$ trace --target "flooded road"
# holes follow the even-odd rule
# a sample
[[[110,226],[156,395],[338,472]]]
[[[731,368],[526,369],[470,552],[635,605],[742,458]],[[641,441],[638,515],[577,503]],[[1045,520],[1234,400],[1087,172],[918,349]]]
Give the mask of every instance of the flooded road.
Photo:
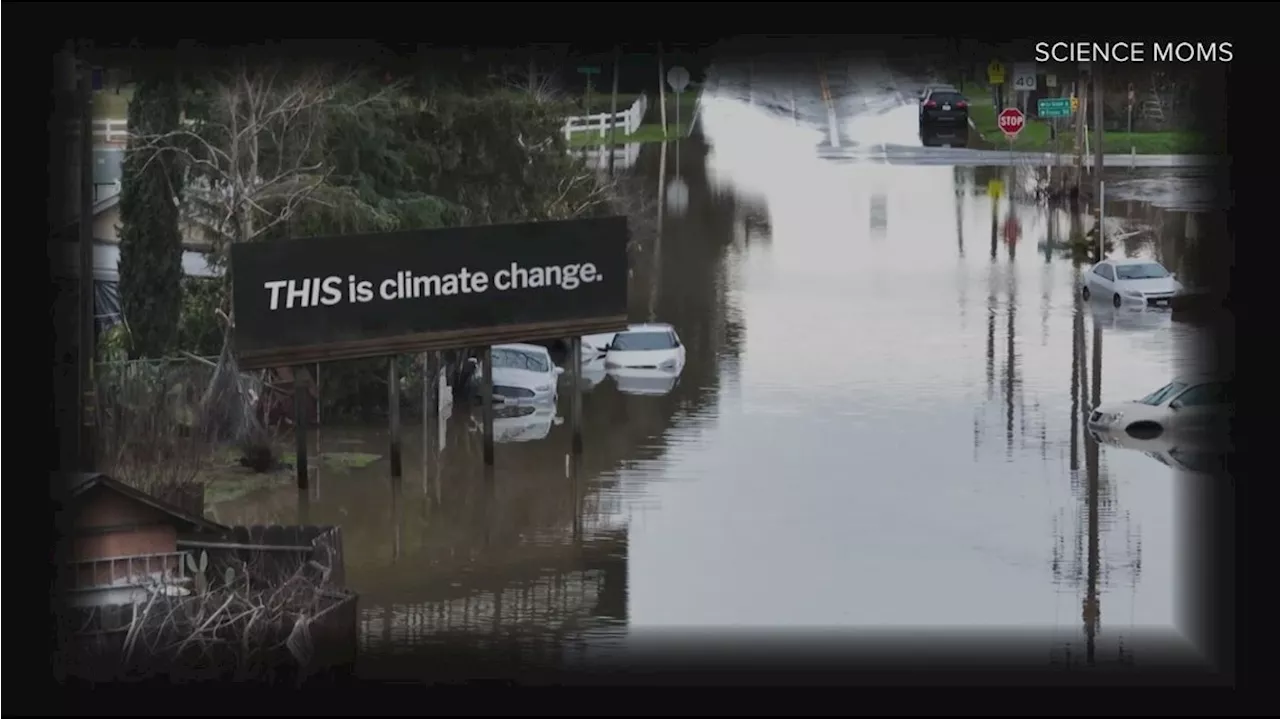
[[[643,148],[633,172],[651,192],[658,236],[645,238],[634,261],[632,320],[670,322],[683,340],[687,361],[674,388],[643,394],[597,367],[586,372],[583,457],[569,462],[568,387],[562,384],[558,410],[500,415],[495,470],[482,470],[478,424],[461,405],[442,426],[440,456],[424,458],[422,429],[406,429],[405,478],[393,485],[385,458],[362,469],[321,470],[304,509],[289,486],[214,506],[217,520],[238,523],[291,522],[304,510],[310,523],[343,526],[348,584],[360,594],[362,672],[381,677],[391,657],[457,645],[554,663],[618,656],[628,639],[659,628],[871,627],[1044,629],[1046,658],[1105,651],[1113,657],[1129,635],[1174,623],[1178,483],[1213,481],[1131,448],[1101,446],[1084,431],[1083,416],[1100,401],[1141,397],[1185,370],[1197,330],[1162,313],[1084,302],[1066,241],[1074,222],[1023,199],[1041,168],[824,161],[814,147],[824,122],[757,109],[738,91],[704,98],[701,139]],[[1138,189],[1106,208],[1129,229],[1111,255],[1153,257],[1192,282],[1189,248],[1209,240],[1200,212],[1146,205]],[[386,454],[386,428],[324,427],[311,441],[317,451]],[[881,90],[867,112],[900,106],[904,99]],[[1141,189],[1175,170],[1143,170]],[[1005,190],[991,198],[992,179]]]

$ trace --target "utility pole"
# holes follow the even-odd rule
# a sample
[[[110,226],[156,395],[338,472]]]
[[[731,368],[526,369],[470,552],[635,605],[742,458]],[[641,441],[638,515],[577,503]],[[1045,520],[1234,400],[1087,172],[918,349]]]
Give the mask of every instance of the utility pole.
[[[79,384],[81,403],[81,463],[83,471],[92,471],[95,467],[94,427],[96,423],[95,411],[94,364],[96,357],[95,338],[95,302],[93,264],[93,170],[92,67],[86,62],[80,61],[78,98],[80,127],[80,147],[79,274],[80,319],[79,334]]]
[[[1094,147],[1094,170],[1098,182],[1101,183],[1104,164],[1104,91],[1102,79],[1099,74],[1099,69],[1095,67],[1092,73],[1094,124],[1095,128]]]
[[[1104,164],[1104,90],[1101,78],[1095,68],[1092,79],[1095,133],[1094,152],[1094,169],[1097,186],[1098,220],[1099,239],[1098,246],[1098,262],[1105,258],[1105,224],[1106,214],[1104,205],[1105,201]]]
[[[536,51],[531,51],[528,63],[528,87],[530,95],[535,97],[537,96],[538,82],[537,62]]]
[[[1086,78],[1083,72],[1079,72],[1074,94],[1078,102],[1075,114],[1075,156],[1074,160],[1075,168],[1075,193],[1077,197],[1082,184],[1084,171],[1085,125],[1085,114],[1087,110]]]
[[[664,140],[667,136],[667,123],[666,102],[665,71],[663,59],[663,49],[662,44],[659,40],[658,45],[658,89],[660,104],[660,118],[662,125],[662,129]]]
[[[610,116],[610,125],[608,165],[608,170],[611,177],[613,176],[615,167],[615,148],[618,106],[618,93],[620,58],[621,53],[620,46],[615,46],[612,76],[612,92]]]

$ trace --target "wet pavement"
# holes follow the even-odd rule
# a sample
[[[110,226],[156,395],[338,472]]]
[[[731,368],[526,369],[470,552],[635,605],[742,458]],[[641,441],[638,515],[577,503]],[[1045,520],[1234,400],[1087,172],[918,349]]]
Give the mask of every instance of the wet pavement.
[[[633,171],[650,188],[659,235],[642,242],[634,262],[632,320],[670,322],[684,341],[688,362],[667,394],[636,394],[597,366],[585,377],[583,457],[571,463],[566,385],[556,412],[509,413],[497,420],[496,469],[483,471],[477,421],[460,405],[438,431],[439,456],[424,459],[423,429],[408,429],[404,480],[391,483],[385,458],[363,469],[322,470],[303,509],[291,488],[262,492],[216,506],[219,521],[244,523],[308,521],[343,526],[348,584],[360,593],[362,671],[373,677],[393,671],[389,658],[451,645],[521,652],[522,660],[558,663],[625,655],[626,641],[656,629],[801,627],[1042,628],[1045,659],[1117,653],[1129,636],[1174,623],[1178,485],[1216,479],[1168,459],[1170,449],[1101,445],[1087,434],[1082,418],[1099,401],[1141,397],[1190,367],[1188,350],[1200,331],[1163,313],[1083,302],[1066,238],[1090,225],[1024,199],[1044,170],[1024,164],[1006,167],[823,160],[817,148],[827,123],[821,86],[800,92],[793,111],[788,78],[801,71],[783,63],[754,69],[754,87],[731,86],[722,67],[717,94],[704,95],[700,121],[706,139],[644,148]],[[1111,254],[1154,257],[1192,284],[1191,248],[1212,238],[1202,204],[1178,210],[1177,170],[1117,172],[1116,182],[1163,188],[1164,208],[1142,203],[1143,192],[1116,193],[1106,212],[1129,228]],[[845,147],[911,143],[914,121],[896,129],[868,116],[903,103],[905,78],[851,74],[839,88]],[[325,427],[311,441],[320,452],[387,452],[386,428]],[[1006,190],[995,200],[986,193],[995,178]]]

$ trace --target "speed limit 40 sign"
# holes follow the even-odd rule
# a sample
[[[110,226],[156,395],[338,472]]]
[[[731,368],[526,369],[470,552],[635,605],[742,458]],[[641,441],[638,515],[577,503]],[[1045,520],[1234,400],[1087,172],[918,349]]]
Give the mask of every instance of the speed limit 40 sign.
[[[1013,89],[1017,91],[1033,91],[1037,89],[1037,67],[1035,63],[1018,63],[1013,66]]]

